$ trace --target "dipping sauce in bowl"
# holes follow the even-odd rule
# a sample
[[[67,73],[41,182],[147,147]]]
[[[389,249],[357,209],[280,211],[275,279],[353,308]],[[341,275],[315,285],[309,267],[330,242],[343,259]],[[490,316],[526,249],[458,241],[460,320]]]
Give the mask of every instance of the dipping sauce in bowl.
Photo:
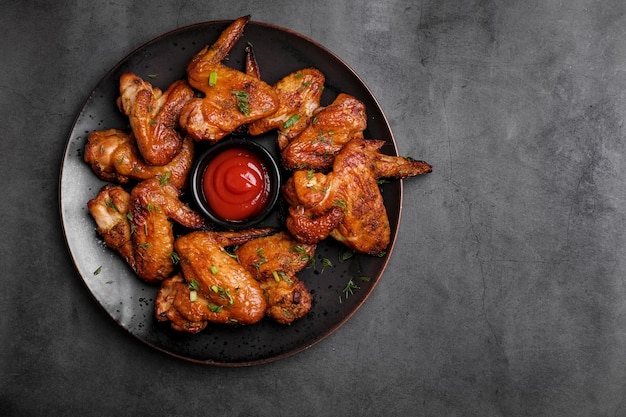
[[[240,148],[231,148],[225,150],[217,155],[209,163],[203,175],[203,191],[209,206],[216,215],[225,220],[234,221],[241,221],[255,216],[261,212],[267,205],[270,193],[270,181],[268,169],[258,156],[246,149]]]
[[[280,186],[280,171],[273,157],[265,148],[252,140],[242,139],[225,139],[212,146],[199,157],[192,171],[191,188],[193,198],[202,213],[220,226],[228,228],[241,228],[248,227],[263,220],[272,209],[278,198]]]

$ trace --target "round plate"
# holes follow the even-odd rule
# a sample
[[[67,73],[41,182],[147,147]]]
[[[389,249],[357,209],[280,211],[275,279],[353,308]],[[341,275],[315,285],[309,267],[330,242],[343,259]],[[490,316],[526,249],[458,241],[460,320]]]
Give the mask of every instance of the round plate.
[[[83,160],[83,151],[88,133],[111,128],[127,129],[128,121],[116,108],[120,75],[125,72],[133,72],[164,90],[174,81],[185,77],[186,63],[206,44],[212,44],[231,21],[216,21],[187,26],[162,35],[133,51],[103,77],[86,101],[75,122],[67,141],[60,177],[60,214],[68,247],[79,274],[93,297],[119,325],[141,341],[165,353],[194,362],[224,366],[244,366],[268,362],[292,355],[310,347],[335,331],[359,309],[379,281],[388,262],[397,233],[402,203],[402,182],[394,180],[384,184],[382,192],[391,227],[392,242],[386,253],[378,257],[356,254],[346,259],[346,249],[330,238],[318,244],[315,264],[299,273],[299,278],[305,282],[315,299],[308,315],[288,326],[280,325],[267,318],[255,325],[234,327],[211,324],[199,334],[191,335],[171,330],[168,323],[158,323],[154,316],[154,301],[159,287],[144,283],[138,278],[117,253],[107,248],[95,231],[95,224],[87,209],[87,201],[95,196],[105,183],[98,179]],[[245,29],[244,36],[231,51],[225,64],[244,71],[245,44],[252,43],[261,71],[262,80],[272,84],[293,71],[307,67],[316,67],[325,74],[326,80],[322,105],[328,105],[341,91],[353,95],[366,105],[368,124],[364,137],[385,140],[382,152],[397,156],[397,148],[387,121],[379,105],[369,89],[356,73],[334,54],[305,36],[277,26],[250,21]],[[257,139],[272,146],[275,133]]]

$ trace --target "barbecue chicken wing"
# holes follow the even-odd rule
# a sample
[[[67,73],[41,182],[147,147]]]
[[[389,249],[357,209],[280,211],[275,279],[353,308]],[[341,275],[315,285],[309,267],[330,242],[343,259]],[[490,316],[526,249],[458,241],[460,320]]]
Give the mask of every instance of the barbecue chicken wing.
[[[179,257],[185,283],[181,282],[180,276],[165,280],[157,298],[156,315],[160,321],[171,321],[173,328],[191,332],[200,331],[204,322],[248,324],[256,323],[264,317],[267,304],[259,284],[247,270],[239,264],[234,256],[225,251],[225,247],[241,244],[251,239],[271,233],[271,229],[254,229],[238,232],[216,232],[202,231],[192,232],[177,239],[175,243],[175,250]]]
[[[252,240],[238,247],[235,252],[240,263],[258,280],[263,291],[267,302],[267,315],[281,324],[288,324],[306,315],[311,309],[312,299],[311,295],[304,283],[297,278],[296,274],[310,263],[313,258],[316,247],[314,244],[303,244],[295,240],[287,232],[280,232],[273,235]]]
[[[193,98],[194,92],[184,80],[179,80],[170,85],[168,89],[164,92],[132,73],[124,73],[120,79],[120,96],[117,102],[120,111],[129,117],[129,122],[137,143],[140,153],[148,164],[158,166],[167,165],[179,152],[183,144],[183,138],[177,130],[178,122],[181,110],[186,103]]]
[[[383,141],[360,139],[352,139],[344,147],[335,159],[332,170],[329,174],[316,173],[309,171],[296,171],[283,188],[283,193],[290,207],[286,224],[289,231],[300,241],[313,244],[329,235],[357,252],[377,254],[385,250],[390,240],[390,226],[377,180],[382,177],[405,178],[430,172],[432,168],[426,163],[408,158],[388,156],[379,152],[379,148],[383,145]],[[329,231],[325,237],[325,231]]]
[[[108,247],[118,252],[127,263],[135,270],[134,248],[131,235],[131,226],[128,220],[128,215],[131,203],[131,195],[118,185],[105,185],[94,199],[88,200],[88,208],[97,225],[96,232],[101,236]]]
[[[209,318],[215,314],[211,309],[212,303],[205,297],[186,282],[180,274],[176,274],[170,278],[164,280],[155,300],[155,315],[158,321],[165,322],[170,322],[171,327],[175,330],[190,333],[197,333],[204,329],[209,323]]]
[[[278,97],[269,85],[253,76],[229,67],[221,63],[231,49],[240,38],[249,19],[248,15],[234,21],[220,36],[212,46],[206,46],[192,58],[187,67],[188,83],[205,94],[203,98],[194,98],[183,108],[179,121],[184,130],[196,140],[206,140],[213,143],[234,131],[241,126],[274,113],[278,107]]]
[[[341,92],[330,105],[319,110],[314,116],[310,124],[285,147],[281,153],[283,164],[288,170],[307,169],[322,171],[329,170],[332,166],[335,157],[347,142],[354,138],[362,138],[367,122],[364,104],[352,96]]]
[[[130,220],[133,232],[132,236],[135,250],[135,268],[139,277],[149,282],[155,282],[160,281],[170,276],[174,269],[174,262],[172,258],[174,250],[174,237],[171,219],[184,226],[191,229],[199,229],[205,226],[205,221],[201,216],[179,200],[179,190],[170,184],[162,184],[158,179],[150,179],[140,183],[131,190],[131,200]]]
[[[324,87],[325,77],[320,71],[314,68],[306,68],[289,74],[272,86],[278,97],[279,105],[275,113],[253,122],[248,125],[248,132],[254,136],[276,129],[278,130],[278,144],[280,150],[284,149],[292,139],[308,126],[315,112],[320,106],[320,102]],[[260,70],[252,49],[249,45],[246,49],[246,72],[260,79]]]
[[[178,189],[170,184],[163,184],[155,178],[140,182],[129,194],[120,186],[105,185],[96,197],[88,202],[88,208],[97,225],[97,233],[101,235],[108,246],[117,251],[142,280],[149,282],[158,282],[170,276],[174,270],[173,250],[174,242],[173,230],[170,218],[188,228],[197,229],[205,226],[203,218],[192,210],[178,199]]]
[[[187,178],[193,162],[194,152],[194,146],[192,138],[186,138],[179,153],[168,164],[161,166],[155,166],[147,164],[140,155],[133,135],[117,129],[110,129],[103,131],[95,131],[90,134],[84,151],[84,159],[91,167],[96,176],[105,181],[110,181],[125,184],[133,180],[143,180],[151,178],[157,178],[168,182],[180,189],[186,188]]]

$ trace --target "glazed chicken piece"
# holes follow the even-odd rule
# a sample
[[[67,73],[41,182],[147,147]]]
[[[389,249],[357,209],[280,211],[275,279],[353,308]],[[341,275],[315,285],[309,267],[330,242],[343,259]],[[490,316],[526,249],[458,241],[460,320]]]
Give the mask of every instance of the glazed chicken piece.
[[[229,67],[221,62],[240,38],[250,16],[244,16],[234,21],[220,36],[212,46],[206,46],[192,58],[187,67],[188,83],[205,94],[203,98],[194,98],[183,108],[179,121],[184,130],[196,140],[205,140],[214,143],[246,124],[273,114],[278,109],[278,97],[269,85],[253,76]]]
[[[88,208],[97,225],[97,233],[102,236],[108,246],[117,251],[143,281],[152,283],[160,281],[170,276],[174,270],[173,250],[174,238],[171,218],[186,227],[196,230],[205,226],[203,218],[192,210],[178,199],[179,190],[171,184],[163,184],[155,178],[140,182],[129,194],[120,186],[105,185],[96,197],[88,202]]]
[[[235,252],[241,264],[258,280],[263,291],[267,302],[267,315],[281,324],[289,324],[307,314],[311,310],[312,299],[311,295],[304,283],[297,278],[296,274],[310,263],[313,258],[316,247],[314,244],[303,244],[295,240],[287,232],[280,232],[273,235],[252,240],[238,247]]]
[[[211,304],[209,300],[187,283],[180,274],[177,274],[163,281],[160,289],[155,300],[155,315],[158,321],[165,322],[170,322],[171,327],[175,330],[190,333],[197,333],[203,330],[207,326],[209,322],[208,318],[215,314],[211,310]]]
[[[367,122],[365,107],[362,102],[350,95],[341,92],[330,105],[319,110],[314,116],[310,124],[285,147],[281,153],[283,164],[288,170],[311,169],[318,171],[325,171],[331,169],[335,157],[347,142],[354,138],[362,138]]]
[[[385,141],[361,139],[354,139],[347,143],[335,159],[332,172],[325,174],[308,171],[296,171],[283,187],[283,193],[290,207],[286,226],[295,238],[304,243],[316,243],[329,235],[355,251],[375,255],[385,250],[390,242],[390,226],[377,180],[381,178],[405,178],[431,172],[431,166],[424,162],[407,158],[384,155],[378,151]]]
[[[133,135],[118,129],[111,129],[92,132],[88,137],[84,152],[84,159],[91,167],[96,176],[103,180],[124,184],[128,183],[132,180],[143,180],[151,178],[157,178],[168,182],[180,189],[184,189],[187,184],[187,178],[193,162],[194,152],[194,146],[192,138],[186,138],[179,153],[168,164],[161,166],[155,166],[147,164],[140,155]]]
[[[275,113],[248,125],[249,133],[254,136],[276,129],[278,130],[278,141],[279,149],[284,149],[290,141],[307,127],[312,119],[315,111],[320,107],[320,101],[323,90],[324,80],[323,74],[314,68],[306,68],[288,75],[275,84],[274,88],[279,98],[279,108]]]
[[[105,185],[94,199],[88,200],[88,208],[97,225],[96,232],[101,236],[108,247],[118,252],[125,261],[135,270],[134,246],[132,242],[131,233],[131,228],[128,218],[131,201],[131,195],[118,185]]]
[[[236,258],[224,249],[229,246],[242,244],[252,239],[271,233],[272,229],[252,229],[238,232],[222,232],[200,231],[192,232],[177,239],[175,243],[175,250],[179,257],[185,283],[181,283],[179,278],[168,279],[164,282],[157,298],[156,315],[160,321],[171,320],[173,328],[192,332],[199,327],[198,323],[209,322],[228,324],[254,324],[264,317],[267,305],[259,284],[249,272],[237,262]]]
[[[284,149],[290,141],[309,125],[314,113],[320,106],[320,102],[324,87],[325,77],[320,71],[314,68],[306,68],[290,74],[278,81],[273,87],[279,99],[279,106],[276,112],[259,120],[255,121],[248,125],[248,132],[254,136],[276,129],[278,130],[278,145],[280,150]],[[247,46],[246,51],[246,72],[261,80],[260,70],[251,46]]]
[[[181,110],[186,103],[193,98],[194,92],[184,80],[179,80],[170,85],[164,92],[132,73],[125,73],[120,78],[120,96],[117,101],[120,111],[129,117],[129,122],[137,143],[140,153],[147,164],[158,166],[169,164],[182,148],[184,139],[177,129]]]
[[[130,220],[135,251],[135,269],[140,278],[148,282],[158,282],[170,276],[174,270],[174,262],[172,258],[174,250],[174,238],[173,229],[170,219],[190,229],[199,229],[206,226],[204,219],[187,205],[179,200],[179,190],[171,184],[162,184],[158,179],[149,179],[140,183],[131,190],[131,201]]]

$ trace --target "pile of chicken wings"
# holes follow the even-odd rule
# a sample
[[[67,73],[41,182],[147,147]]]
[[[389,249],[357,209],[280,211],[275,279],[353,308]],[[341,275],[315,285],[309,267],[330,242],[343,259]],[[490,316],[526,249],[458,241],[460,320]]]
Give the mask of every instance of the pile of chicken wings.
[[[313,68],[304,68],[288,75],[272,86],[264,82],[252,48],[247,46],[245,72],[231,68],[221,63],[241,37],[250,16],[242,16],[223,31],[215,43],[200,50],[186,66],[187,79],[175,81],[164,92],[131,72],[120,77],[118,108],[129,120],[130,132],[114,129],[91,132],[85,145],[84,158],[96,176],[108,182],[88,204],[98,235],[127,262],[139,278],[160,287],[155,303],[155,317],[177,330],[196,334],[210,323],[250,325],[267,316],[280,323],[289,324],[307,314],[312,305],[311,293],[297,275],[313,258],[317,243],[331,236],[355,252],[375,255],[385,250],[390,242],[389,222],[379,187],[379,178],[406,178],[431,172],[430,164],[409,158],[388,156],[378,152],[384,141],[363,138],[367,120],[364,103],[343,92],[328,106],[320,106],[325,79],[321,72]],[[259,228],[239,231],[218,231],[179,197],[188,184],[188,176],[194,160],[194,143],[198,141],[216,142],[243,128],[251,137],[275,130],[283,166],[292,173],[281,191],[289,209],[284,229]],[[185,233],[175,236],[172,222],[180,224]]]

